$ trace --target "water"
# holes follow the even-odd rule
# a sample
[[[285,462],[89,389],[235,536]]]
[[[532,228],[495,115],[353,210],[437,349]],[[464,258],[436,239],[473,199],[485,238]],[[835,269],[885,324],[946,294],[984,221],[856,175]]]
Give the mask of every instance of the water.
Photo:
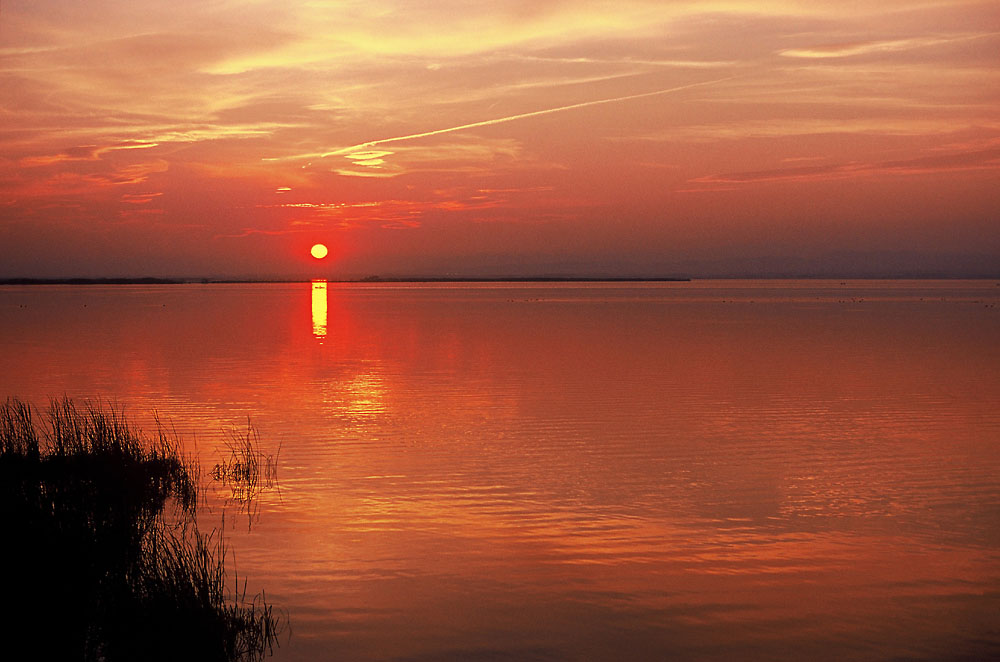
[[[44,405],[50,396],[114,399],[147,425],[154,407],[209,466],[224,458],[224,432],[252,420],[268,450],[279,449],[279,488],[262,493],[253,526],[230,504],[225,525],[240,577],[289,613],[293,632],[275,659],[416,660],[816,660],[979,659],[1000,656],[1000,288],[996,281],[697,281],[660,284],[307,284],[0,287],[0,392]],[[224,490],[218,488],[203,517],[222,521]]]

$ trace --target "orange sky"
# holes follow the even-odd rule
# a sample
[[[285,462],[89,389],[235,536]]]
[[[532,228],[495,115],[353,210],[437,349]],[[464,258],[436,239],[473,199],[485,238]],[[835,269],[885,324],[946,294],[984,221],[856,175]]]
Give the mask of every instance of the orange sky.
[[[76,0],[6,0],[0,9],[0,276],[296,276],[569,274],[630,275],[784,272],[850,275],[881,271],[970,274],[1000,273],[1000,3],[937,0],[803,1],[542,0],[471,3],[454,0],[192,0],[83,3]],[[329,244],[332,255],[320,264],[307,255],[317,240]]]

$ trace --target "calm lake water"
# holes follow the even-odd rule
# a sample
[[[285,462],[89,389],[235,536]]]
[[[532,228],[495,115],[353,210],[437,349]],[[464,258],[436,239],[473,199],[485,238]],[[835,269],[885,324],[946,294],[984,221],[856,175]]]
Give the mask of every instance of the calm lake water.
[[[1000,657],[1000,282],[991,281],[697,281],[653,284],[252,284],[0,287],[0,397],[12,394],[44,407],[51,396],[114,399],[147,428],[154,408],[208,467],[225,458],[224,432],[252,420],[266,449],[279,452],[279,486],[260,495],[252,528],[217,485],[202,523],[225,522],[239,576],[289,614],[292,630],[275,660],[968,660]]]

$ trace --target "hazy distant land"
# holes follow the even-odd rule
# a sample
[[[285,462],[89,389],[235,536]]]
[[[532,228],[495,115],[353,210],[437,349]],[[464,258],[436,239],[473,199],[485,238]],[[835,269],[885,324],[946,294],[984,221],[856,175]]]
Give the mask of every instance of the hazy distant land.
[[[69,278],[0,278],[0,285],[157,285],[266,283],[307,283],[313,280],[323,280],[329,283],[564,283],[631,283],[690,282],[694,280],[914,280],[989,280],[1000,279],[1000,274],[963,275],[951,274],[848,275],[840,276],[818,275],[769,275],[741,274],[737,275],[697,277],[679,276],[630,277],[572,276],[504,276],[492,277],[470,276],[369,276],[361,278],[205,278],[118,277],[98,278],[73,277]]]
[[[530,277],[386,277],[371,276],[358,279],[321,279],[333,283],[414,283],[513,282],[517,283],[534,282],[689,282],[692,278],[684,277],[570,277],[544,276]],[[283,283],[310,282],[310,279],[222,279],[194,278],[164,278],[143,277],[139,278],[14,278],[0,279],[0,285],[115,285],[241,283]]]

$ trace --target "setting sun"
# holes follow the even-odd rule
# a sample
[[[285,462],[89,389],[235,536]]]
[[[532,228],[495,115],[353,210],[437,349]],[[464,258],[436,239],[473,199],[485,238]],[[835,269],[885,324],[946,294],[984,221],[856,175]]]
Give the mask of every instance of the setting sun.
[[[321,259],[325,258],[328,254],[328,248],[323,244],[319,243],[311,246],[310,252],[313,257],[317,259]]]

